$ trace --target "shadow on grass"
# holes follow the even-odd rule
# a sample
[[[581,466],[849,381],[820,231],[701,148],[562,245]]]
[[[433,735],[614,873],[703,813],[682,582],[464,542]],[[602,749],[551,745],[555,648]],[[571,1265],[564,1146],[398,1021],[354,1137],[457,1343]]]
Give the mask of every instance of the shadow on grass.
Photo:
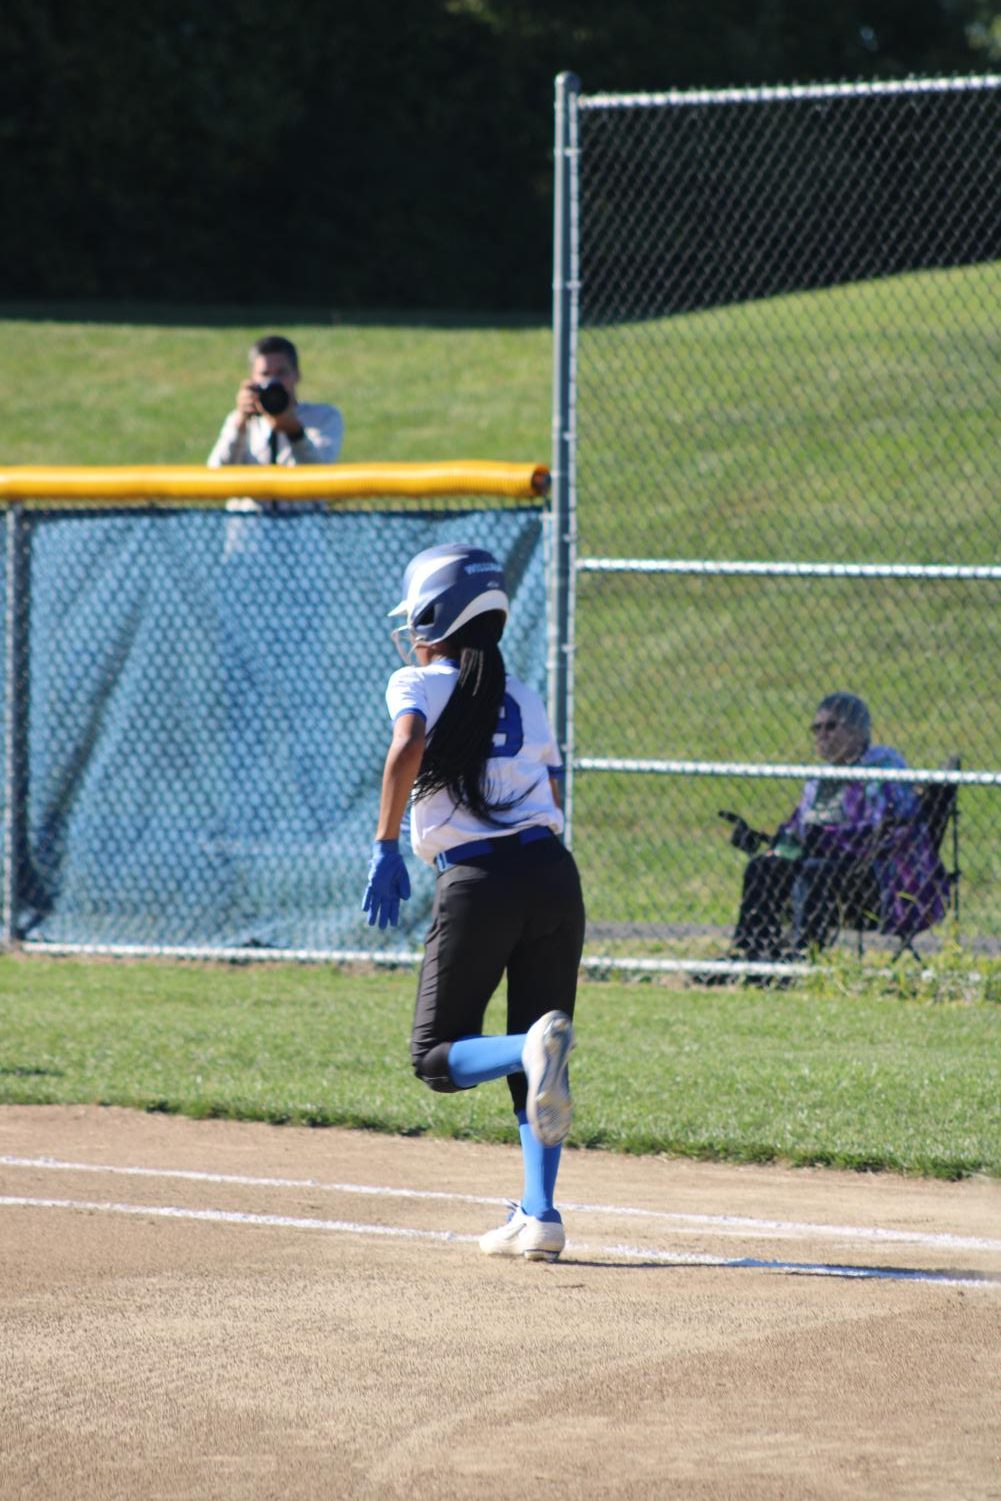
[[[65,1076],[65,1071],[58,1069],[35,1067],[27,1065],[4,1066],[0,1065],[0,1077],[25,1078],[61,1078]]]

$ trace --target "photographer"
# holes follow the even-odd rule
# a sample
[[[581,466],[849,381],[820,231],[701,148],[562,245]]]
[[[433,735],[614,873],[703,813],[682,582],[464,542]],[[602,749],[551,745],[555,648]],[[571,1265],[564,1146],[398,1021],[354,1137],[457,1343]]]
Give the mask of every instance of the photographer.
[[[207,462],[211,468],[233,465],[274,464],[289,465],[334,463],[338,458],[343,440],[343,420],[340,411],[331,405],[299,402],[296,395],[301,373],[295,344],[281,335],[268,335],[256,341],[249,352],[249,374],[238,390],[235,409],[226,419]]]

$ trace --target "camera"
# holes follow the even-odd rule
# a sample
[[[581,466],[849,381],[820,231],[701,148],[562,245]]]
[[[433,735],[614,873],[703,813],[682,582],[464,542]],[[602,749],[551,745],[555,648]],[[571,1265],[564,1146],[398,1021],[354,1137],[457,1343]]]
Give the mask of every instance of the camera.
[[[275,416],[280,415],[288,408],[290,401],[289,393],[281,382],[276,380],[272,380],[264,384],[254,385],[253,389],[263,410],[270,415]]]
[[[718,816],[734,826],[729,841],[739,851],[750,856],[757,854],[762,844],[771,844],[771,837],[766,833],[752,829],[742,817],[733,812],[721,810]]]

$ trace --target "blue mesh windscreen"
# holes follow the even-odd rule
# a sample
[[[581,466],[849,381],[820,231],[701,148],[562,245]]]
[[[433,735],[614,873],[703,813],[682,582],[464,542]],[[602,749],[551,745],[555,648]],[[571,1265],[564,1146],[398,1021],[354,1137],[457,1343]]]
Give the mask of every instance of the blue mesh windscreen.
[[[371,930],[361,905],[390,727],[383,691],[399,660],[388,636],[406,562],[424,547],[453,539],[492,549],[507,569],[513,609],[502,645],[509,670],[544,691],[546,642],[543,513],[535,506],[464,511],[235,515],[212,511],[73,515],[37,512],[29,520],[27,806],[20,876],[19,935],[52,942],[351,950],[413,947],[423,934],[430,908],[432,873],[407,851],[414,890],[397,930]]]

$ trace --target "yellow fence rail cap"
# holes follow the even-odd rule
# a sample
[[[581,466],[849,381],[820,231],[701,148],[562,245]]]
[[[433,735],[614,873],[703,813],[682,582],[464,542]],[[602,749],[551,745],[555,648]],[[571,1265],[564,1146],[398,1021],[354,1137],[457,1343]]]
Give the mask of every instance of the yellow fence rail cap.
[[[477,460],[458,460],[441,462],[275,466],[228,466],[216,469],[186,465],[109,466],[13,466],[0,470],[0,503],[86,502],[91,505],[171,501],[222,505],[234,496],[260,500],[327,500],[464,495],[504,497],[510,499],[538,499],[549,493],[550,473],[544,465]]]

